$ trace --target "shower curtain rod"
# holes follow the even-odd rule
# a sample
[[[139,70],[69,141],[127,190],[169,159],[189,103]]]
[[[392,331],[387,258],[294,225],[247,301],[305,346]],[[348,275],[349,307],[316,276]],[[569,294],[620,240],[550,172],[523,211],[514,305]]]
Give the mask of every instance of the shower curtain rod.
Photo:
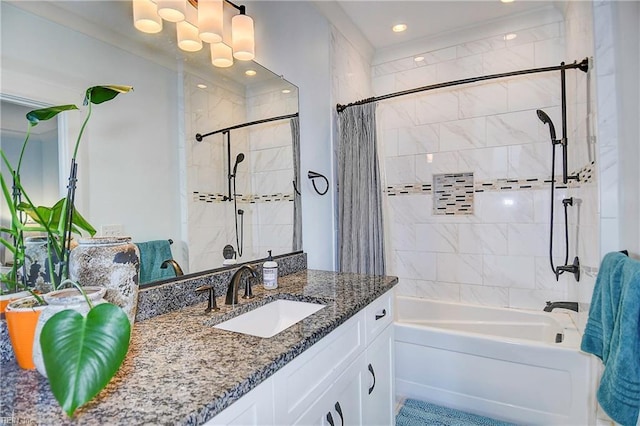
[[[197,141],[200,142],[204,138],[215,134],[229,132],[229,131],[251,126],[268,122],[281,120],[293,118],[298,117],[299,113],[292,114],[274,117],[269,118],[240,124],[230,127],[223,129],[217,130],[203,135],[198,132],[195,136]]]
[[[588,58],[584,58],[579,64],[576,60],[571,64],[562,64],[558,66],[529,69],[469,78],[434,84],[417,88],[402,91],[365,99],[344,105],[338,104],[336,108],[338,113],[342,112],[348,107],[370,103],[410,94],[436,89],[478,82],[493,79],[543,72],[560,71],[568,69],[579,69],[584,72],[588,72]]]

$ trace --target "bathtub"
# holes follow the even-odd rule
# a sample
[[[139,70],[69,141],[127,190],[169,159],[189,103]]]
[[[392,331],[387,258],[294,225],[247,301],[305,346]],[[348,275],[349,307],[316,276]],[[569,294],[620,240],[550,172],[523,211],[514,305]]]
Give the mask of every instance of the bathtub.
[[[414,398],[498,419],[521,424],[558,425],[595,425],[595,405],[594,386],[591,379],[592,357],[579,351],[581,336],[567,313],[549,313],[440,302],[397,295],[395,313],[395,382],[397,399]]]

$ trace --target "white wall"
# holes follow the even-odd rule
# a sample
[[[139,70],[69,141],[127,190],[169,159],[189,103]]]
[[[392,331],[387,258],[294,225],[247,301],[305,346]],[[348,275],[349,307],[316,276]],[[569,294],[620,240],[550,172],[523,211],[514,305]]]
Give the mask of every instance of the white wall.
[[[35,16],[2,1],[2,43],[1,48],[2,68],[1,93],[56,105],[74,103],[81,106],[86,88],[101,84],[121,84],[134,86],[134,92],[119,96],[110,102],[96,106],[82,142],[79,158],[78,208],[98,230],[105,224],[123,224],[124,234],[130,234],[135,241],[170,238],[179,242],[182,238],[180,231],[178,192],[178,114],[177,93],[179,81],[175,72],[122,50]],[[69,113],[61,120],[68,125],[70,145],[65,153],[68,159],[84,113]],[[64,165],[62,175],[67,175],[68,166]]]
[[[301,183],[303,218],[303,246],[308,255],[308,267],[314,269],[335,270],[335,255],[334,182],[325,196],[317,195],[306,176],[309,169],[333,177],[332,146],[332,121],[330,55],[330,27],[326,19],[308,2],[287,2],[257,1],[247,3],[247,13],[254,17],[256,36],[256,61],[299,87],[299,98],[301,155]]]

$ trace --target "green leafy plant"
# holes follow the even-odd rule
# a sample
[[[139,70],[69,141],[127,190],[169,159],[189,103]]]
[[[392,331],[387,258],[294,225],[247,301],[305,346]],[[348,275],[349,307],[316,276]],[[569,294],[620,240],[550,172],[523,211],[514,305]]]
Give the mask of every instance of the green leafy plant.
[[[131,329],[127,315],[120,307],[107,303],[93,306],[79,284],[68,281],[68,265],[72,232],[80,235],[83,230],[93,236],[96,231],[74,208],[75,186],[77,171],[76,158],[80,142],[92,112],[92,106],[114,99],[119,94],[134,90],[129,86],[105,85],[91,87],[85,91],[84,103],[88,108],[73,150],[67,195],[51,207],[36,206],[22,185],[20,179],[22,159],[28,143],[31,129],[41,121],[48,120],[65,111],[77,110],[76,105],[65,105],[33,110],[26,115],[29,125],[17,165],[14,169],[4,152],[0,150],[0,154],[12,181],[10,187],[4,176],[0,175],[0,185],[11,216],[11,226],[0,230],[11,238],[0,238],[0,242],[14,255],[14,262],[11,272],[1,277],[4,283],[30,290],[26,285],[26,280],[18,280],[18,271],[25,265],[25,251],[24,234],[32,232],[45,233],[47,241],[49,277],[54,289],[71,282],[84,295],[91,308],[85,318],[74,310],[61,311],[49,319],[43,327],[40,340],[45,367],[54,396],[68,415],[72,417],[76,409],[96,396],[108,383],[118,370],[128,351]],[[59,263],[58,273],[54,273],[54,263]],[[44,304],[44,300],[34,293],[39,302]],[[34,223],[28,223],[27,218],[31,218]]]

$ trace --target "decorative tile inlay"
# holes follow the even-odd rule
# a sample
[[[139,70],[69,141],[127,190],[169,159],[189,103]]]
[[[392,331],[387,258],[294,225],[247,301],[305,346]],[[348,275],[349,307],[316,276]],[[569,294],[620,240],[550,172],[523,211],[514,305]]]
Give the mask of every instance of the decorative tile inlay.
[[[433,186],[434,190],[433,205],[433,215],[466,215],[473,214],[473,202],[474,188],[473,173],[438,174],[433,176]]]
[[[294,193],[288,194],[278,193],[276,194],[269,194],[265,195],[251,194],[245,195],[241,194],[237,194],[238,202],[252,204],[266,202],[294,201]],[[210,203],[217,202],[226,202],[226,195],[218,193],[208,193],[196,191],[193,191],[193,201]]]
[[[473,185],[474,192],[502,191],[525,190],[529,189],[533,190],[546,188],[552,181],[547,178],[537,178],[503,179],[505,178],[480,181],[475,181]],[[579,180],[569,180],[568,184],[563,184],[560,175],[555,178],[556,189],[575,188],[579,188],[584,184],[589,184],[595,182],[595,160],[580,169],[569,174],[572,175],[579,175]],[[403,183],[405,184],[388,185],[385,190],[387,196],[392,196],[423,193],[424,194],[433,194],[434,192],[431,184],[417,183]],[[454,176],[454,174],[449,174],[445,176]]]

